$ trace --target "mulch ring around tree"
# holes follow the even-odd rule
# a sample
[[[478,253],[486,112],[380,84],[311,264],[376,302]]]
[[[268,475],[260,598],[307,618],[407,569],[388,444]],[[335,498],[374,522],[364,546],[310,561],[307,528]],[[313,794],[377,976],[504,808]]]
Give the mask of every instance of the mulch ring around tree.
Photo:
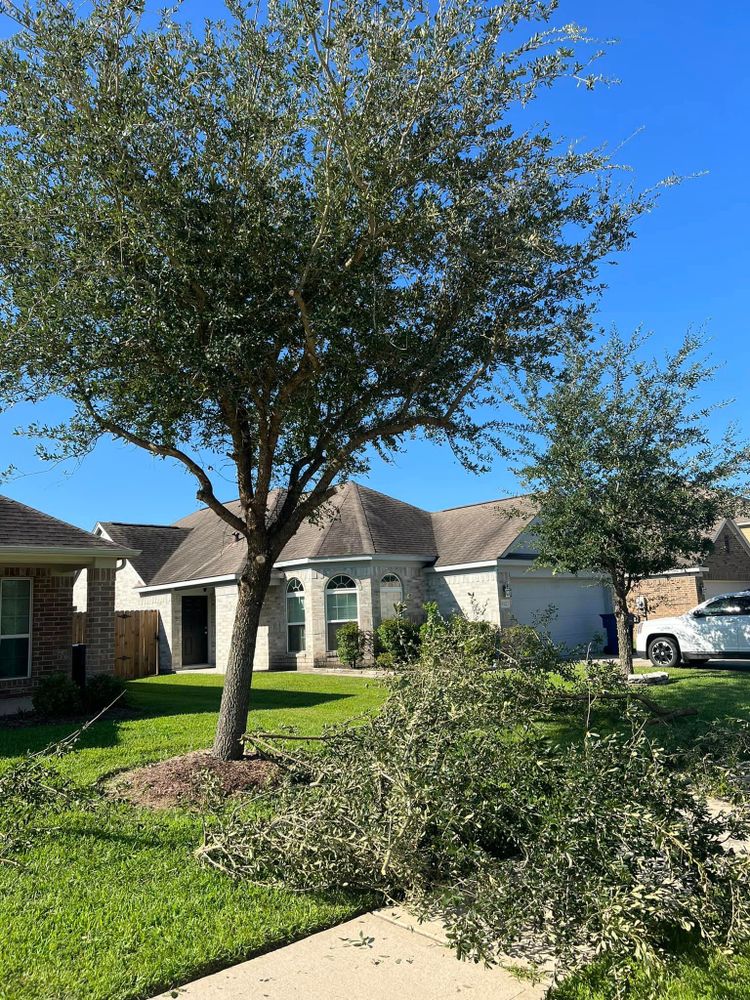
[[[253,789],[268,789],[278,782],[281,772],[276,764],[256,756],[247,756],[240,760],[227,762],[219,760],[206,751],[196,751],[160,762],[120,773],[105,782],[104,790],[109,797],[130,802],[135,805],[152,809],[183,808],[198,808],[205,802],[208,785],[228,798]]]

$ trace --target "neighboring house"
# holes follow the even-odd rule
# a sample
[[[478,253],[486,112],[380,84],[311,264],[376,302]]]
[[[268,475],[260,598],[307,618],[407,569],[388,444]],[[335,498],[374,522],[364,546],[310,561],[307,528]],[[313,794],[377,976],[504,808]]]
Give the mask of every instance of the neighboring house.
[[[532,567],[535,551],[530,527],[534,512],[518,514],[524,498],[488,502],[431,513],[351,482],[340,487],[331,502],[336,514],[319,526],[306,521],[281,554],[263,610],[255,662],[255,669],[293,668],[336,663],[336,632],[342,623],[353,621],[366,631],[374,628],[403,601],[410,617],[421,618],[424,601],[435,601],[444,614],[480,615],[499,624],[531,623],[552,604],[558,611],[551,630],[556,639],[571,644],[588,643],[602,627],[600,615],[612,609],[607,587],[593,574],[570,576]],[[166,670],[206,664],[225,670],[237,600],[237,583],[246,554],[245,541],[209,509],[202,509],[171,526],[100,522],[95,530],[100,537],[120,546],[140,551],[117,568],[115,595],[117,610],[157,609],[160,613],[160,668]],[[76,585],[74,602],[80,611],[86,607],[86,576],[82,573]]]
[[[645,617],[663,617],[683,614],[709,598],[729,592],[750,589],[750,539],[747,533],[750,529],[750,522],[743,521],[722,520],[715,525],[710,537],[713,544],[713,551],[698,565],[692,565],[685,561],[671,572],[646,579],[634,589],[631,599],[633,609],[644,617],[643,602],[638,602],[639,596],[646,599]]]
[[[29,694],[43,675],[59,672],[71,674],[73,588],[76,574],[83,569],[87,570],[89,598],[87,669],[89,673],[112,672],[114,668],[114,592],[115,568],[118,560],[137,557],[136,551],[58,520],[13,500],[0,496],[0,698]]]

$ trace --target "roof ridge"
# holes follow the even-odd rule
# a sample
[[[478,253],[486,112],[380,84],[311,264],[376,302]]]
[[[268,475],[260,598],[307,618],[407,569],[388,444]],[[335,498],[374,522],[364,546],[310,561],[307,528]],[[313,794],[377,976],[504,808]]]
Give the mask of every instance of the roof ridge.
[[[484,501],[479,501],[469,504],[459,505],[452,507],[440,509],[429,513],[435,514],[446,513],[451,511],[467,509],[474,507],[495,503],[503,503],[512,500],[518,500],[530,498],[531,493],[525,493],[507,497],[491,498]]]
[[[107,521],[98,521],[97,524],[104,526],[109,525],[123,527],[150,528],[168,529],[173,530],[187,531],[192,530],[175,524],[164,524],[133,522]]]
[[[425,514],[431,514],[428,510],[394,496],[375,489],[367,485],[358,483],[352,480],[351,483],[359,489],[399,504],[421,512]]]
[[[373,555],[376,551],[376,549],[371,527],[367,515],[360,493],[360,484],[350,480],[350,485],[353,489],[356,499],[356,503],[355,516],[359,524],[364,523],[364,529],[366,536],[365,543],[369,538],[370,551]],[[360,516],[357,518],[357,510]]]

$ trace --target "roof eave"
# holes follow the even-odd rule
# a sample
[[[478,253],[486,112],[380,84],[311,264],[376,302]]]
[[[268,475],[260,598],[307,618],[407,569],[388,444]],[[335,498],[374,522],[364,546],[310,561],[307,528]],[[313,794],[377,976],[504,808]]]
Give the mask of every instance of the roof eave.
[[[123,547],[90,547],[33,545],[29,546],[10,546],[0,545],[0,560],[5,561],[12,559],[31,559],[35,560],[51,558],[56,560],[68,558],[78,560],[109,558],[110,559],[128,559],[140,555],[140,551]]]

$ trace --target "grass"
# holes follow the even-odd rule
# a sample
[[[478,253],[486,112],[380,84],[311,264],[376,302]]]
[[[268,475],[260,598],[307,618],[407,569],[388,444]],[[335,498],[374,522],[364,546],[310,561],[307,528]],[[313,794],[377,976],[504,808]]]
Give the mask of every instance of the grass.
[[[5,1000],[130,1000],[145,997],[342,920],[361,910],[364,900],[353,896],[303,896],[240,885],[198,864],[192,854],[201,837],[199,818],[178,810],[156,814],[124,805],[106,813],[71,812],[62,817],[54,835],[40,839],[18,869],[0,865],[0,996]],[[107,774],[210,745],[221,693],[221,678],[186,674],[134,681],[129,686],[131,701],[143,714],[135,719],[98,722],[61,765],[81,783],[93,783]],[[383,689],[359,678],[269,673],[255,677],[251,723],[270,729],[282,725],[296,725],[305,733],[318,733],[324,725],[343,721],[378,707]],[[27,751],[40,749],[69,731],[71,726],[49,725],[0,731],[0,766]]]

